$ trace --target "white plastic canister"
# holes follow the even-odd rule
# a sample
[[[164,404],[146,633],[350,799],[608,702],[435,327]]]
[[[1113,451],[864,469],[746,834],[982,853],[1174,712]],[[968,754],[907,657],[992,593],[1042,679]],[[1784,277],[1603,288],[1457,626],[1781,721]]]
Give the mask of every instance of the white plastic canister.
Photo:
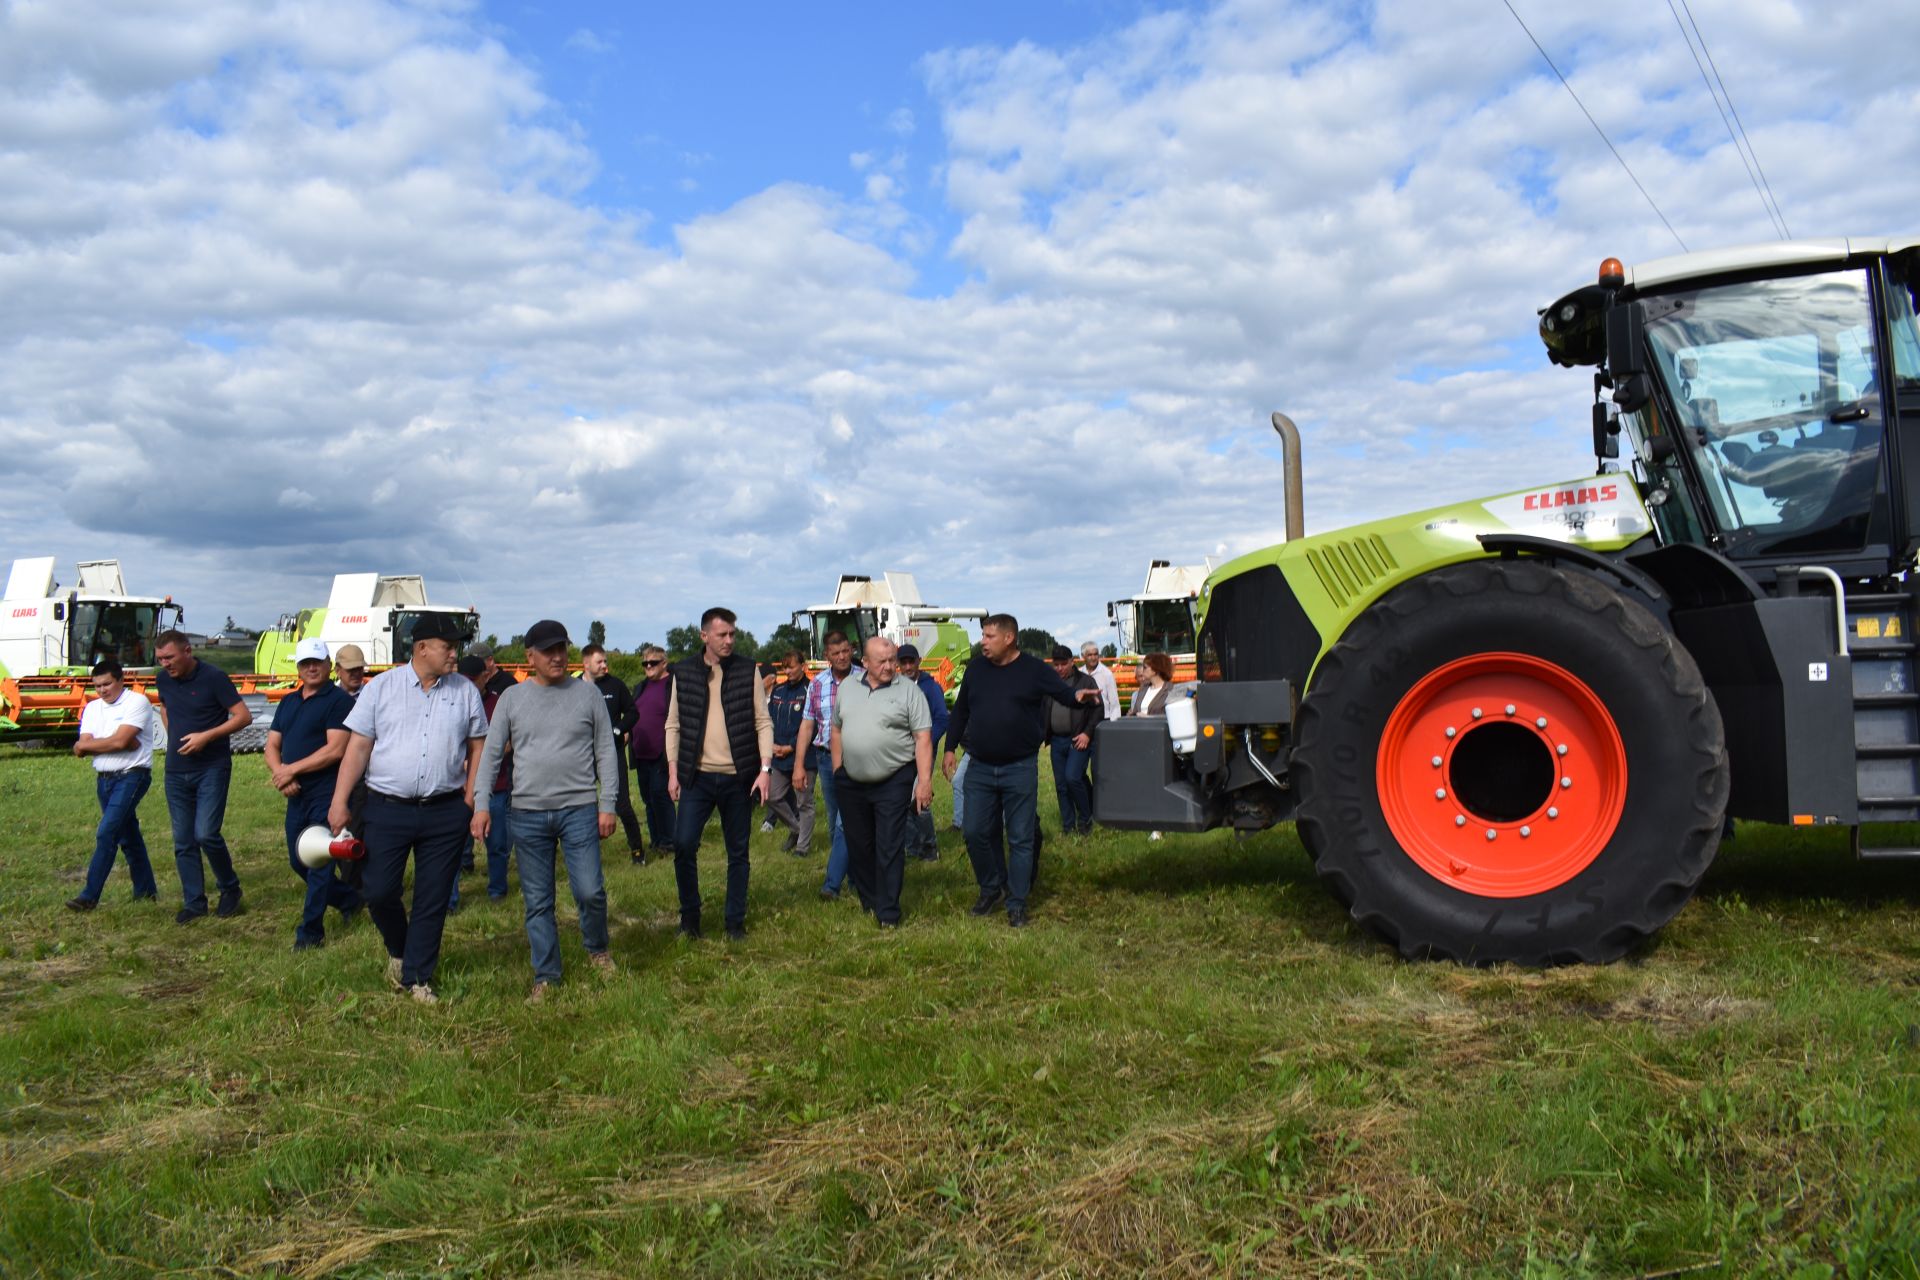
[[[1197,710],[1192,690],[1188,690],[1184,696],[1175,696],[1167,703],[1165,716],[1174,751],[1179,754],[1190,754],[1197,746],[1198,730]]]

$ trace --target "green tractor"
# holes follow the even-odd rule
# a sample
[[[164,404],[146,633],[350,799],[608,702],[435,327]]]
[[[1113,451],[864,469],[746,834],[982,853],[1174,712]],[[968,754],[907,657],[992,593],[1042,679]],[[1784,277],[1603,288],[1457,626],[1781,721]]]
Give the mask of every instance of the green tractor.
[[[1298,436],[1286,420],[1289,541],[1220,566],[1202,588],[1197,685],[1160,720],[1102,724],[1095,759],[1095,817],[1119,829],[1256,831],[1292,819],[1323,880],[1358,920],[1411,957],[1531,964],[1613,961],[1661,928],[1689,899],[1715,855],[1727,819],[1848,828],[1861,857],[1920,857],[1920,850],[1864,845],[1862,827],[1920,820],[1920,685],[1914,677],[1915,554],[1920,545],[1920,240],[1794,242],[1663,259],[1627,271],[1617,260],[1541,313],[1540,335],[1555,365],[1594,368],[1594,474],[1307,538],[1300,537]]]

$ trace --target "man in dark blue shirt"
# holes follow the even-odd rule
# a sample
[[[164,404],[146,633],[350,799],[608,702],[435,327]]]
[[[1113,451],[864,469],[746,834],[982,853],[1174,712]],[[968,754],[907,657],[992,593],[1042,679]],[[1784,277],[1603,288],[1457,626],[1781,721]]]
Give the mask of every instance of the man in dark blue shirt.
[[[798,857],[809,856],[814,824],[814,797],[812,780],[806,772],[810,768],[811,736],[803,744],[798,736],[805,717],[809,688],[809,678],[804,659],[797,650],[790,650],[780,662],[781,680],[768,692],[768,710],[774,730],[773,767],[767,810],[773,818],[790,829],[783,848]],[[794,783],[796,761],[806,785],[796,787]]]
[[[1047,664],[1018,650],[1016,619],[1001,613],[983,620],[980,660],[969,663],[949,721],[943,773],[951,781],[957,766],[954,745],[964,742],[968,752],[964,831],[980,894],[971,912],[984,916],[1005,900],[1009,926],[1022,927],[1027,923],[1026,902],[1034,874],[1037,821],[1037,756],[1046,729],[1041,706],[1047,698],[1066,706],[1100,697],[1097,687],[1074,691]]]
[[[211,863],[220,892],[216,913],[223,918],[240,914],[241,887],[221,831],[231,773],[230,735],[252,723],[251,714],[225,672],[197,660],[185,635],[170,629],[156,637],[156,660],[161,669],[155,681],[168,731],[165,789],[171,819],[177,871],[180,879],[184,905],[175,921],[187,924],[206,915],[205,865]]]
[[[300,687],[279,702],[266,739],[265,759],[273,785],[287,800],[285,827],[290,865],[307,886],[304,907],[293,945],[296,952],[325,944],[324,916],[330,905],[348,919],[361,905],[360,894],[338,875],[334,861],[311,869],[298,859],[298,839],[305,827],[326,826],[339,766],[349,735],[344,723],[355,701],[328,678],[330,662],[326,643],[316,637],[300,641],[295,654]]]
[[[901,644],[896,655],[897,676],[917,685],[927,700],[931,719],[931,741],[936,760],[949,722],[949,711],[944,692],[936,679],[920,668],[921,656],[914,644]],[[906,855],[920,860],[931,861],[938,859],[937,838],[932,810],[928,808],[909,814]]]

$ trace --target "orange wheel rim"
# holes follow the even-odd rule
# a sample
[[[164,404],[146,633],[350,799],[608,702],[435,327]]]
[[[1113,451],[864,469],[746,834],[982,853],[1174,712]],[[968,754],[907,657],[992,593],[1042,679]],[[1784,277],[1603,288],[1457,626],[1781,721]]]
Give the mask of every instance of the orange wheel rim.
[[[1434,879],[1468,894],[1504,898],[1532,895],[1565,884],[1590,865],[1613,836],[1625,806],[1627,771],[1624,746],[1613,717],[1587,684],[1556,664],[1523,653],[1492,652],[1459,659],[1430,672],[1402,697],[1387,720],[1376,762],[1380,803],[1389,828],[1407,855]]]

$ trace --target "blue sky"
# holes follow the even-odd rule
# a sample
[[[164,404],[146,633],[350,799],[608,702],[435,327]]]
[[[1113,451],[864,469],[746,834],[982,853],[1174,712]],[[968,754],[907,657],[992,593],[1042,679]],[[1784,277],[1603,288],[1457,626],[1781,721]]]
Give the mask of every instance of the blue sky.
[[[1588,379],[1548,366],[1533,337],[1536,309],[1591,276],[1601,257],[1664,257],[1674,244],[1503,6],[1382,0],[1361,8],[1283,0],[694,6],[370,0],[10,0],[0,7],[0,446],[23,502],[0,508],[0,554],[123,559],[131,583],[187,601],[193,616],[260,622],[322,600],[334,572],[420,573],[479,604],[491,630],[550,615],[630,646],[724,602],[762,633],[850,572],[912,571],[934,602],[1005,608],[1068,639],[1106,638],[1104,602],[1134,590],[1149,559],[1225,559],[1283,536],[1269,413],[1284,409],[1305,437],[1309,532],[1385,516],[1416,490],[1423,506],[1573,477],[1587,469]],[[1920,131],[1887,126],[1920,112],[1903,44],[1920,4],[1692,3],[1782,206],[1801,235],[1910,233]],[[1696,248],[1769,240],[1772,228],[1663,0],[1597,9],[1514,1],[1675,225]]]

